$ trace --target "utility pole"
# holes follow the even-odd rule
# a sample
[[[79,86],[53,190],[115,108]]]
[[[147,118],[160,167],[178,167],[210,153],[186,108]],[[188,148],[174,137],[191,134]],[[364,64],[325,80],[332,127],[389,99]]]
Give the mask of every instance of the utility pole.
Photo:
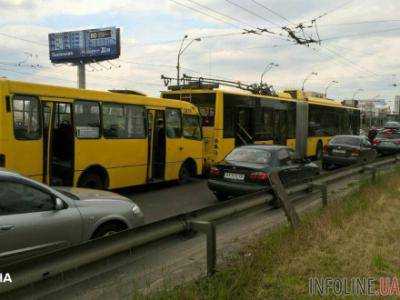
[[[278,67],[279,65],[279,64],[272,62],[268,64],[267,64],[265,68],[264,69],[263,73],[261,74],[260,83],[260,87],[262,87],[263,82],[263,78],[266,73],[274,67]]]
[[[86,80],[85,63],[82,61],[80,61],[77,65],[77,70],[78,84],[78,88],[81,89],[85,89],[86,87]]]
[[[193,39],[184,47],[184,43],[185,41],[188,37],[188,35],[185,35],[182,40],[181,43],[177,58],[177,67],[176,65],[177,71],[177,85],[180,86],[180,71],[181,67],[180,64],[180,60],[181,56],[184,52],[193,42],[197,41],[201,41],[201,38],[197,38]]]

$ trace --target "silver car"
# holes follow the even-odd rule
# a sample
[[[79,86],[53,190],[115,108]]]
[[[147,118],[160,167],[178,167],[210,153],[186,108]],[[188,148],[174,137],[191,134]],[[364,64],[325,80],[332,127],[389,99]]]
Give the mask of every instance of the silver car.
[[[139,207],[129,199],[111,192],[77,188],[52,188],[12,172],[0,168],[0,264],[18,260],[34,255],[101,237],[138,226],[143,223],[143,215]]]

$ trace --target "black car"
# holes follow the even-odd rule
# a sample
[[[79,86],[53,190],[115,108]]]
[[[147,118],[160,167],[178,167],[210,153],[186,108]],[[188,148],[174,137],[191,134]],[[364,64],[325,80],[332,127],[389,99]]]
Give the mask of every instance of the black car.
[[[335,166],[345,166],[353,164],[373,161],[377,157],[377,152],[369,141],[365,136],[347,135],[340,135],[332,138],[329,142],[324,148],[324,153],[322,163],[322,169],[329,169]]]
[[[285,146],[269,145],[250,145],[236,148],[226,156],[225,160],[210,169],[210,177],[208,181],[208,187],[216,196],[218,200],[222,201],[234,196],[238,196],[249,193],[270,189],[269,175],[277,170],[284,185],[288,185],[305,181],[310,179],[320,172],[317,165],[308,160],[296,160],[294,157],[294,151]]]
[[[385,155],[399,153],[400,151],[400,131],[396,129],[386,129],[377,134],[377,135],[373,141],[373,145],[374,147],[380,154]]]
[[[400,123],[395,121],[388,121],[388,122],[384,124],[384,128],[387,129],[398,129],[396,130],[400,129]]]

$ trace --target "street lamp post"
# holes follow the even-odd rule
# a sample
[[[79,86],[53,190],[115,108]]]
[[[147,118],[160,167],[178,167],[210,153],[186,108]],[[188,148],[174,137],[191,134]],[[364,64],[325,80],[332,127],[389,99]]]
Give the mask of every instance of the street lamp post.
[[[358,89],[353,93],[352,100],[354,100],[357,93],[364,91],[365,90],[360,88]]]
[[[181,67],[180,64],[180,60],[181,56],[184,52],[193,42],[197,41],[201,41],[201,38],[196,38],[189,41],[185,47],[184,45],[185,41],[188,37],[188,35],[185,35],[182,40],[181,43],[177,58],[177,67],[176,65],[177,71],[177,85],[180,86],[180,71]]]
[[[330,87],[334,84],[338,84],[339,82],[335,80],[332,81],[326,86],[325,91],[325,98],[327,98],[327,92]]]
[[[261,74],[260,83],[260,87],[262,87],[264,75],[270,70],[274,67],[278,67],[279,65],[279,64],[272,62],[268,64],[267,64],[265,68],[264,69],[263,73]]]
[[[319,74],[316,72],[311,72],[304,80],[302,86],[302,91],[304,94],[304,90],[305,84],[310,77],[312,76],[316,76]]]

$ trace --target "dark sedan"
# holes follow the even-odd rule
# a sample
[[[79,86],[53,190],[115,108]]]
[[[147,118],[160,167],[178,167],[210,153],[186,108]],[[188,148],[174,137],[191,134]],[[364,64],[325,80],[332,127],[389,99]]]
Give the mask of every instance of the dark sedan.
[[[210,178],[208,181],[208,187],[216,196],[218,200],[222,201],[227,199],[232,196],[237,196],[262,190],[270,190],[269,174],[273,172],[278,172],[282,181],[286,185],[301,182],[308,180],[320,172],[317,165],[308,160],[298,160],[294,159],[294,151],[285,146],[267,145],[251,145],[236,148],[220,163],[210,169]]]
[[[324,153],[322,163],[322,169],[329,169],[335,166],[345,166],[353,164],[373,161],[377,155],[376,151],[366,137],[363,136],[349,135],[334,136],[324,148]]]
[[[399,153],[400,151],[400,132],[399,130],[391,129],[386,129],[379,133],[378,133],[373,142],[374,147],[380,154],[385,155]]]

